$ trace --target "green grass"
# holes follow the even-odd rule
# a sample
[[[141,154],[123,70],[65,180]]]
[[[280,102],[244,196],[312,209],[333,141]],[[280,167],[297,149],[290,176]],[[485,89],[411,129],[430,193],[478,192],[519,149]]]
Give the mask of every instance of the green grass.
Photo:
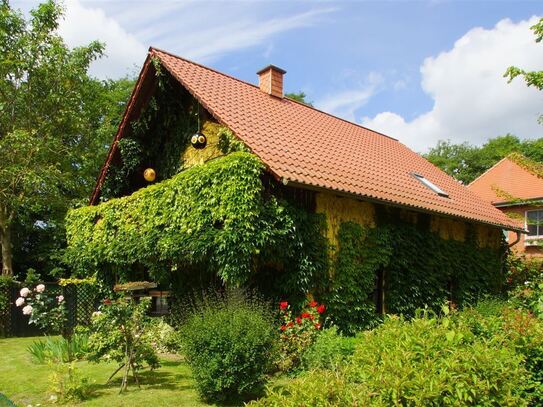
[[[131,382],[127,391],[119,396],[120,377],[113,380],[111,384],[105,385],[106,380],[116,367],[114,363],[91,364],[85,361],[76,362],[76,366],[82,374],[94,381],[93,387],[95,391],[91,398],[79,404],[85,406],[105,406],[110,407],[123,406],[164,406],[195,407],[208,405],[199,400],[194,385],[188,365],[176,357],[163,357],[161,367],[152,372],[146,369],[140,375],[141,389]],[[37,338],[10,338],[0,340],[0,392],[15,402],[17,406],[25,406],[47,405],[51,394],[48,390],[50,370],[48,364],[40,365],[33,362],[26,348]]]

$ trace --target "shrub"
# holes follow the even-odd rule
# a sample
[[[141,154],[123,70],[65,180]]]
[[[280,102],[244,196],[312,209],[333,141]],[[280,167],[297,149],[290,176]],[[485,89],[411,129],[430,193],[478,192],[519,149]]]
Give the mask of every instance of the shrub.
[[[74,363],[66,364],[51,364],[52,373],[49,378],[50,391],[53,393],[53,399],[60,402],[77,402],[87,399],[92,393],[92,384],[88,378],[80,374]]]
[[[319,304],[315,301],[309,301],[304,305],[300,314],[295,317],[288,302],[284,301],[279,304],[280,314],[282,321],[280,328],[280,347],[279,356],[277,360],[277,367],[281,370],[287,372],[299,368],[303,353],[312,345],[321,329],[320,317],[326,310],[325,304]]]
[[[222,402],[232,400],[249,398],[260,393],[267,380],[266,374],[269,370],[273,361],[276,335],[269,307],[259,299],[236,292],[230,292],[223,296],[213,295],[206,296],[194,309],[181,329],[180,335],[183,352],[192,370],[198,392],[205,400]]]
[[[162,318],[152,318],[147,335],[152,347],[158,352],[162,353],[175,352],[179,350],[179,347],[174,328],[163,320]]]
[[[83,333],[75,333],[69,340],[62,337],[48,337],[44,340],[38,340],[33,342],[27,349],[35,361],[41,364],[48,362],[61,363],[65,363],[84,358],[88,350],[88,336]]]
[[[150,318],[147,314],[150,304],[150,297],[144,297],[138,302],[130,298],[120,298],[114,301],[106,299],[98,311],[93,314],[91,326],[89,327],[88,360],[93,362],[108,361],[116,361],[120,367],[110,376],[108,382],[123,368],[123,377],[120,390],[121,392],[127,388],[128,376],[131,370],[135,382],[139,384],[137,372],[146,364],[153,368],[159,367],[159,361],[155,351],[151,345],[147,331],[150,325]]]
[[[523,366],[523,357],[515,353],[514,349],[506,348],[500,340],[480,338],[474,335],[466,324],[448,317],[439,319],[424,314],[408,322],[400,318],[388,318],[380,328],[360,334],[354,355],[345,365],[334,371],[316,370],[295,380],[284,388],[270,389],[268,397],[252,404],[258,406],[327,406],[340,405],[385,406],[395,405],[410,406],[456,406],[460,405],[495,406],[528,406],[532,397],[528,392],[531,387],[529,374]]]
[[[307,351],[303,353],[302,360],[302,365],[306,370],[317,369],[334,369],[345,363],[355,350],[356,338],[342,336],[338,331],[336,326],[323,330],[317,337],[315,341]]]

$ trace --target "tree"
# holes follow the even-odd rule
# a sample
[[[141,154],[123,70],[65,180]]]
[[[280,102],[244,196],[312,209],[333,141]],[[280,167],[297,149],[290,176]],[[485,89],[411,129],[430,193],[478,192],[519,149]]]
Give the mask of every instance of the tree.
[[[536,162],[543,162],[543,138],[532,140],[521,140],[517,137],[508,133],[507,135],[492,138],[480,147],[474,146],[467,143],[453,144],[449,141],[439,141],[436,146],[429,151],[425,156],[429,161],[460,181],[467,184],[472,181],[503,158],[514,152],[519,153]]]
[[[87,162],[81,159],[81,152],[92,147],[90,123],[96,108],[97,101],[104,90],[97,80],[90,78],[87,73],[90,63],[102,55],[103,45],[94,41],[87,46],[69,49],[57,33],[58,23],[63,11],[59,5],[52,1],[45,2],[32,10],[28,21],[5,0],[0,0],[0,210],[0,240],[2,251],[2,275],[13,275],[13,228],[15,224],[27,223],[38,213],[56,214],[58,219],[66,206],[66,196],[77,196],[80,189],[85,187],[85,171],[89,171]]]
[[[286,97],[291,99],[309,106],[313,107],[313,103],[306,100],[307,95],[302,91],[301,91],[297,93],[286,93],[285,96]]]
[[[520,68],[514,66],[510,66],[506,71],[503,76],[507,78],[509,83],[517,77],[519,76],[523,77],[528,87],[529,86],[533,86],[540,90],[543,90],[543,71],[530,71],[528,72]],[[543,39],[543,18],[541,18],[536,24],[531,27],[531,29],[534,33],[536,37],[535,42],[540,43]],[[540,116],[539,121],[542,122],[543,120],[543,116]]]

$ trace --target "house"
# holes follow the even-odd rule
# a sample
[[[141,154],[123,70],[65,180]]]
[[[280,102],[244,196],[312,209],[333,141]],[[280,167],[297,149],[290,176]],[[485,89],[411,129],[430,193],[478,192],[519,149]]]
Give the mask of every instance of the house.
[[[543,179],[540,175],[541,170],[539,165],[517,153],[513,153],[501,160],[468,185],[468,189],[475,193],[518,222],[520,226],[527,230],[527,234],[517,236],[509,230],[504,231],[507,240],[516,252],[532,256],[543,256],[542,246],[538,243],[543,236]]]
[[[332,312],[356,308],[349,318],[364,320],[365,311],[413,313],[415,308],[428,305],[438,308],[447,300],[466,303],[487,292],[499,290],[503,275],[502,229],[520,233],[524,229],[499,210],[392,137],[374,131],[285,97],[283,87],[286,71],[271,65],[257,72],[258,86],[151,47],[87,208],[76,209],[67,216],[68,252],[77,268],[97,269],[111,263],[117,268],[138,267],[145,278],[146,269],[161,269],[152,274],[174,278],[184,275],[183,285],[193,284],[194,277],[210,267],[225,281],[254,285],[278,297],[313,290],[326,297]],[[246,215],[253,220],[244,222],[244,215],[232,214],[226,200],[238,192],[263,190],[266,209],[256,203]],[[232,173],[252,163],[246,154],[258,158],[263,170],[241,173],[238,188],[226,179],[218,183],[209,171]],[[224,144],[239,145],[244,152],[229,153]],[[314,216],[323,220],[319,230],[308,220]],[[254,196],[244,195],[240,205],[255,201]],[[308,215],[290,215],[294,206]],[[259,232],[260,227],[272,227],[263,237]],[[173,206],[181,209],[166,216]],[[198,211],[198,221],[188,217]],[[272,211],[274,215],[258,222]]]

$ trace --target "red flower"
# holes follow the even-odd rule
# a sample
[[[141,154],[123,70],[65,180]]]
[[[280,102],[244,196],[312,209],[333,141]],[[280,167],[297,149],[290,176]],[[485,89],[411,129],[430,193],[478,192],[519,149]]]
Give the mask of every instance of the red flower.
[[[109,299],[105,299],[104,301],[103,299],[103,304],[106,305],[111,305],[112,303],[113,302]]]
[[[280,308],[281,310],[285,310],[288,306],[288,302],[284,301],[282,302],[280,302]]]
[[[321,328],[321,327],[320,323],[317,323],[314,325],[317,330]]]
[[[317,311],[319,314],[323,314],[325,312],[326,308],[324,304],[321,304],[317,309]]]
[[[297,323],[300,324],[302,323],[302,319],[299,317],[297,317],[296,320]]]
[[[285,331],[287,328],[287,326],[285,325],[281,325],[280,329],[281,331]]]
[[[315,301],[311,301],[309,304],[310,307],[314,308],[318,306],[318,303]]]
[[[301,315],[301,318],[310,318],[311,316],[309,313],[305,312],[304,311]]]
[[[291,327],[295,325],[294,324],[291,320],[289,323],[288,321],[287,327]]]

